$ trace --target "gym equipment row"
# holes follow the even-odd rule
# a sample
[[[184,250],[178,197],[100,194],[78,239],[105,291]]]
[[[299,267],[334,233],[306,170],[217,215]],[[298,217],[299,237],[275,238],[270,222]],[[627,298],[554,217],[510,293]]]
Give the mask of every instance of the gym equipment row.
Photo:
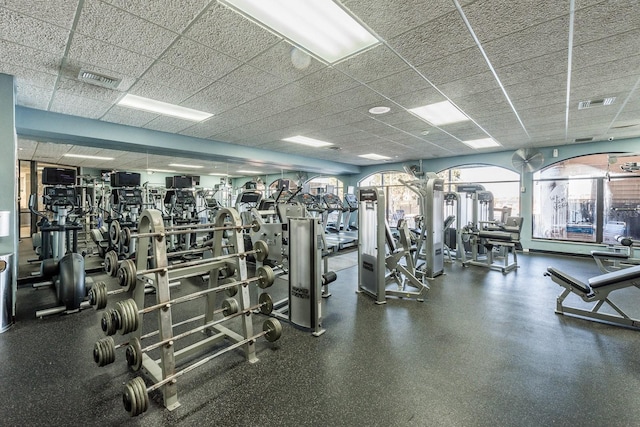
[[[573,315],[586,318],[590,320],[606,322],[628,327],[640,329],[640,320],[633,318],[611,300],[608,295],[617,290],[633,287],[638,288],[640,284],[640,266],[635,266],[589,278],[586,283],[552,267],[548,267],[545,276],[549,276],[553,281],[566,289],[557,298],[555,313]],[[564,301],[572,292],[587,303],[593,303],[590,309],[566,306]],[[606,306],[610,307],[616,314],[610,314],[600,310]]]
[[[252,250],[245,251],[243,233],[246,228],[242,223],[238,212],[231,208],[222,208],[213,225],[206,225],[213,230],[212,257],[169,266],[166,241],[170,236],[193,232],[189,227],[165,228],[162,213],[156,210],[145,210],[141,215],[137,233],[130,236],[138,242],[135,263],[129,259],[123,261],[118,269],[118,283],[128,298],[118,301],[114,307],[103,312],[101,327],[108,337],[95,343],[93,357],[97,365],[102,366],[114,362],[116,349],[125,348],[125,358],[130,369],[145,372],[151,385],[147,386],[144,378],[138,376],[124,384],[123,399],[125,410],[133,417],[146,411],[149,405],[149,394],[156,390],[161,393],[165,407],[172,410],[178,407],[177,378],[235,349],[243,349],[246,361],[257,362],[256,341],[262,337],[274,342],[281,336],[282,326],[276,319],[270,318],[263,322],[262,331],[254,334],[253,318],[256,313],[269,314],[273,309],[273,303],[269,294],[261,293],[257,304],[251,305],[249,286],[258,285],[262,290],[272,285],[275,279],[274,271],[268,266],[258,267],[256,277],[248,277],[246,257],[250,254],[263,261],[268,255],[268,247],[264,242],[256,244]],[[171,297],[169,283],[171,279],[208,276],[208,288],[178,297]],[[178,305],[205,299],[204,313],[173,325],[173,309]],[[157,331],[142,335],[143,323],[150,313],[157,313]],[[103,286],[91,295],[96,307],[103,307],[107,291]],[[155,304],[145,305],[145,284],[151,282],[155,290]],[[183,338],[196,336],[204,331],[203,338],[178,349]],[[203,323],[179,334],[176,328],[195,322]],[[117,346],[111,336],[117,332],[128,337]],[[217,295],[225,291],[229,297],[223,300],[220,308],[216,308]],[[176,367],[187,360],[191,361],[197,357],[197,361],[177,371]],[[218,351],[209,353],[223,341],[229,341],[229,345]],[[156,336],[157,342],[142,347],[142,341]],[[154,351],[161,354],[157,361],[149,354]],[[232,319],[238,319],[233,330]],[[202,310],[203,305],[191,305]]]

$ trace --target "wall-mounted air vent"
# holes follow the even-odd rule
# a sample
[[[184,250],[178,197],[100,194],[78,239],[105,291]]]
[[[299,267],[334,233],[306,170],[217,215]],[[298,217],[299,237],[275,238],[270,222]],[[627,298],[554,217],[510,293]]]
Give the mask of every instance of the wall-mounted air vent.
[[[114,89],[120,84],[121,80],[116,78],[111,77],[90,71],[85,70],[81,70],[78,75],[78,79],[83,82],[107,88]]]
[[[578,107],[579,110],[596,107],[612,105],[617,97],[608,97],[606,98],[599,99],[593,100],[588,100],[579,102]]]
[[[593,141],[593,137],[587,137],[583,138],[578,138],[574,139],[574,142],[578,143],[589,142]]]
[[[337,151],[342,149],[341,147],[333,145],[329,146],[328,145],[327,149]]]

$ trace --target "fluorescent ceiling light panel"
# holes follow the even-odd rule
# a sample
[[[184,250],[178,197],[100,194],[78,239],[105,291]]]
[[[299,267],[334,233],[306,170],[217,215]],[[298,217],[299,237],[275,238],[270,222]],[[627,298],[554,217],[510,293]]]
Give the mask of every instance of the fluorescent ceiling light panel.
[[[152,172],[169,173],[174,173],[177,171],[173,170],[159,169],[152,168],[149,168],[148,167],[147,172]]]
[[[172,163],[168,165],[170,166],[177,167],[189,168],[193,168],[196,169],[203,168],[203,166],[197,165],[192,165],[182,164]]]
[[[470,120],[469,118],[449,101],[444,101],[411,109],[408,110],[414,114],[433,125],[437,126],[460,122]]]
[[[213,114],[208,113],[184,107],[155,100],[130,94],[126,94],[118,103],[119,106],[136,109],[184,119],[199,122],[207,119],[213,116]]]
[[[291,142],[304,145],[318,148],[333,145],[332,143],[327,142],[319,140],[298,135],[293,137],[285,138],[284,137],[283,141]]]
[[[101,160],[110,161],[115,159],[113,157],[109,157],[95,156],[90,155],[72,154],[68,153],[63,155],[65,156],[64,157],[79,158],[86,159]]]
[[[359,157],[360,157],[372,160],[387,160],[391,158],[389,157],[373,153],[368,153],[370,154],[359,155]]]
[[[327,62],[332,63],[352,55],[379,42],[375,37],[332,0],[222,0],[223,3],[254,20]]]
[[[224,173],[218,173],[212,172],[214,173],[210,173],[207,175],[214,176],[228,176],[228,174]]]
[[[500,144],[492,138],[483,138],[485,139],[481,139],[462,141],[462,142],[472,148],[476,149],[483,148],[487,148],[500,146]]]
[[[261,174],[261,172],[260,171],[250,170],[238,170],[237,173],[254,174]]]

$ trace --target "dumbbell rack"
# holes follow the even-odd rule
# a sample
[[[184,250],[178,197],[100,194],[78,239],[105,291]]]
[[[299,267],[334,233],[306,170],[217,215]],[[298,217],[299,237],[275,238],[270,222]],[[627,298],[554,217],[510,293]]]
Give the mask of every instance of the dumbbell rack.
[[[208,289],[219,287],[218,280],[220,270],[235,271],[237,281],[245,281],[248,277],[245,257],[240,255],[219,261],[214,261],[217,256],[223,255],[223,249],[233,248],[233,253],[244,254],[244,243],[242,233],[242,222],[237,211],[231,208],[222,208],[216,219],[215,227],[227,228],[226,232],[228,243],[223,245],[225,230],[214,230],[213,260],[209,263],[182,268],[173,268],[137,276],[137,285],[130,289],[131,297],[140,308],[144,307],[144,281],[151,281],[156,289],[156,305],[171,301],[169,282],[177,276],[182,277],[194,276],[209,273]],[[253,336],[252,314],[250,310],[242,318],[241,334],[221,325],[216,325],[208,329],[205,339],[176,351],[173,344],[161,346],[161,357],[158,362],[143,352],[142,359],[142,369],[154,384],[161,381],[175,373],[177,364],[184,359],[204,354],[225,339],[235,344]],[[139,237],[136,261],[136,271],[144,271],[148,264],[147,249],[151,248],[151,257],[155,262],[155,267],[160,268],[168,267],[166,235],[164,233],[165,228],[161,212],[156,210],[144,210],[140,218],[138,232],[142,235],[149,233],[156,236]],[[173,329],[171,303],[167,307],[157,310],[158,334],[158,341],[168,340],[173,337]],[[160,387],[166,409],[173,410],[179,406],[176,381],[172,381]],[[204,325],[213,320],[216,301],[216,291],[205,295]],[[248,286],[239,286],[237,297],[241,310],[247,310],[250,306],[250,295]],[[254,340],[249,340],[243,347],[247,361],[253,363],[257,361]],[[142,326],[129,335],[140,339]],[[143,314],[139,314],[139,325],[143,325]],[[229,226],[237,230],[228,230]]]

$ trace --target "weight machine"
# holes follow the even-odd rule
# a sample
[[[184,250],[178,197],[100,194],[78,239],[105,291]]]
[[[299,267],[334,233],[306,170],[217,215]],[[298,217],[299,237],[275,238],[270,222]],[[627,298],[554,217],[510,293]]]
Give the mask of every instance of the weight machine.
[[[377,304],[385,304],[387,297],[414,298],[418,301],[423,301],[424,295],[429,289],[427,285],[417,278],[409,244],[410,240],[408,228],[404,226],[399,228],[400,239],[404,244],[398,248],[395,243],[385,217],[386,213],[386,202],[384,193],[381,189],[374,187],[361,187],[358,191],[359,206],[358,212],[359,237],[358,242],[358,292],[374,297]],[[388,285],[395,284],[395,289],[388,289]],[[422,274],[423,279],[427,278]]]
[[[432,279],[444,272],[444,232],[443,228],[444,220],[444,180],[440,178],[433,172],[427,172],[424,177],[411,181],[399,181],[418,196],[420,215],[423,219],[422,226],[419,231],[414,258],[414,263],[417,267],[417,271],[426,278]]]

